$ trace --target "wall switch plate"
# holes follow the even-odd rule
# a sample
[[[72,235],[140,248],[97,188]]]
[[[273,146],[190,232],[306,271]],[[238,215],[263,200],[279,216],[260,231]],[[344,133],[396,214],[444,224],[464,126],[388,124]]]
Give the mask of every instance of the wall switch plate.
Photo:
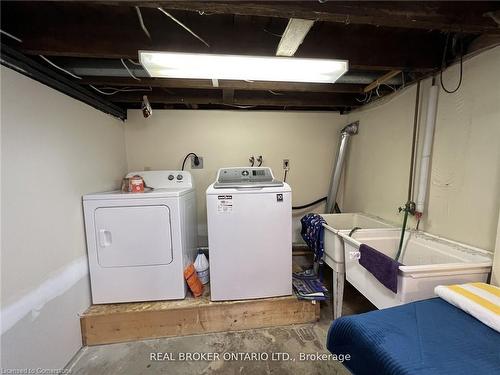
[[[198,166],[197,164],[196,166],[194,162],[195,158],[194,156],[191,156],[191,169],[203,169],[203,157],[198,156],[199,162]]]
[[[283,159],[283,169],[288,171],[289,169],[290,171],[290,163],[289,159]]]

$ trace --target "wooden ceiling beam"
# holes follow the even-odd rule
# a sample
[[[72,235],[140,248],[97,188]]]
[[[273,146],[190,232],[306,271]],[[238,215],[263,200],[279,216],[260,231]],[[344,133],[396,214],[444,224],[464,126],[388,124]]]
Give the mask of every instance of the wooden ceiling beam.
[[[234,102],[234,89],[223,89],[223,103],[228,104],[233,104]]]
[[[356,84],[347,84],[337,83],[331,84],[309,83],[284,82],[264,81],[255,81],[251,82],[234,80],[219,80],[219,88],[226,89],[256,91],[264,91],[271,90],[279,92],[306,92],[329,93],[341,93],[362,94],[364,85]],[[138,81],[128,77],[99,77],[85,77],[78,83],[100,86],[108,86],[151,87],[174,88],[203,89],[213,89],[212,81],[199,79],[177,79],[155,78],[142,78]]]
[[[301,19],[291,18],[288,23],[286,28],[281,38],[277,48],[276,55],[279,56],[286,56],[288,57],[293,56],[300,46],[314,23],[314,21],[310,20],[305,20]]]
[[[147,94],[148,99],[151,103],[158,104],[226,104],[248,106],[288,106],[311,107],[355,107],[360,106],[353,96],[342,94],[322,94],[310,95],[302,94],[286,95],[258,94],[246,95],[240,92],[235,93],[234,98],[232,103],[225,102],[222,95],[215,93],[204,95],[197,94],[175,95],[170,95],[163,92],[154,91]],[[141,103],[143,93],[128,92],[116,94],[108,99],[115,103]]]
[[[386,82],[392,78],[399,74],[401,74],[401,70],[393,70],[389,72],[380,77],[366,86],[363,90],[364,94],[374,89],[378,86]]]
[[[352,24],[371,25],[379,27],[390,27],[470,33],[487,33],[500,34],[500,30],[494,20],[484,14],[495,14],[500,8],[500,3],[492,1],[469,1],[457,2],[435,1],[403,2],[379,1],[332,1],[321,3],[317,1],[170,1],[148,1],[119,0],[117,1],[92,1],[101,4],[149,7],[156,7],[161,6],[166,9],[198,12],[206,14],[229,14],[289,18],[297,18],[345,24]]]
[[[256,19],[244,18],[238,22],[234,22],[234,17],[222,15],[201,16],[197,13],[186,12],[176,15],[181,21],[203,36],[211,46],[206,46],[155,9],[142,9],[142,15],[152,39],[147,37],[140,26],[134,8],[83,4],[42,2],[36,4],[21,2],[2,2],[2,29],[24,40],[19,47],[25,54],[90,58],[128,58],[137,59],[138,50],[176,51],[198,53],[240,54],[274,56],[279,39],[265,31],[266,20],[261,18]],[[428,73],[440,66],[445,36],[438,32],[424,32],[417,30],[383,28],[350,24],[320,23],[312,27],[297,53],[296,57],[348,59],[350,70],[386,70],[401,69]],[[284,28],[287,23],[282,19],[273,21]]]

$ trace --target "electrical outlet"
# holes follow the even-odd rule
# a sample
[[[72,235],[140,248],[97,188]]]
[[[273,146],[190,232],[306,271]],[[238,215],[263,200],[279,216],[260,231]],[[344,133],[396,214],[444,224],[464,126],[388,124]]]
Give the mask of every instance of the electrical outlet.
[[[290,170],[290,163],[289,159],[283,159],[283,169],[287,171]]]
[[[193,156],[191,156],[191,169],[203,169],[203,157],[198,156],[199,164],[197,165],[195,165],[195,157]]]

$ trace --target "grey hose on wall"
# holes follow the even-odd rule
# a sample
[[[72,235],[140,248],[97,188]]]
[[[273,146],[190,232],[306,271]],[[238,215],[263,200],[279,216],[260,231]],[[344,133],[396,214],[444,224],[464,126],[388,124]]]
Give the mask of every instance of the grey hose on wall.
[[[329,193],[327,198],[326,213],[333,213],[335,208],[337,195],[339,188],[342,172],[344,162],[350,136],[358,134],[359,121],[357,121],[347,125],[341,130],[341,134],[339,148],[336,161],[332,173],[332,178],[330,184]]]

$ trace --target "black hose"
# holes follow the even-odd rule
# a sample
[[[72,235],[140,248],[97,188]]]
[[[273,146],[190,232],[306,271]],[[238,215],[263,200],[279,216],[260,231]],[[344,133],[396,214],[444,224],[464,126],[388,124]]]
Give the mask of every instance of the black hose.
[[[407,202],[410,202],[414,193],[413,189],[414,181],[415,168],[416,156],[417,140],[418,120],[419,109],[420,89],[420,81],[417,82],[416,93],[415,106],[414,117],[413,132],[412,139],[410,163],[410,169],[408,187],[408,191]]]
[[[185,164],[190,155],[196,156],[194,157],[197,158],[199,157],[193,152],[191,152],[187,154],[184,159],[182,164],[182,168],[181,170],[183,171],[185,167]]]
[[[319,203],[327,200],[327,197],[325,196],[315,201],[304,205],[298,206],[292,206],[293,211],[294,210],[298,210],[310,207],[315,205]]]
[[[349,232],[348,236],[351,237],[352,237],[352,235],[358,230],[363,228],[359,227],[355,226],[357,227],[355,227]]]

